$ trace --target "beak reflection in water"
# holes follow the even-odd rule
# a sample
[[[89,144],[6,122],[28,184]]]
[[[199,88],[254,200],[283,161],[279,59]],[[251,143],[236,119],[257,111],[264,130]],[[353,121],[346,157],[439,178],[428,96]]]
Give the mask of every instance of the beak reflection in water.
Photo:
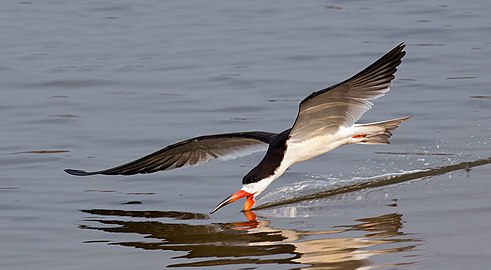
[[[167,263],[167,267],[204,267],[229,265],[238,268],[256,267],[260,265],[279,265],[283,268],[340,269],[351,269],[368,268],[376,266],[369,258],[376,255],[393,254],[391,259],[398,258],[398,262],[390,262],[391,266],[413,264],[418,256],[416,248],[421,240],[413,239],[402,231],[402,215],[395,213],[359,219],[356,224],[339,226],[324,230],[302,231],[277,228],[271,225],[271,221],[264,219],[257,219],[253,211],[244,211],[245,221],[222,223],[205,222],[210,219],[207,214],[172,211],[133,211],[92,209],[81,211],[90,215],[79,228],[86,230],[95,230],[114,233],[110,241],[93,239],[85,241],[85,243],[100,244],[109,244],[108,248],[114,245],[150,250],[186,252],[184,256],[174,257]],[[127,241],[127,236],[118,241],[118,235],[122,233],[138,236],[134,241]]]

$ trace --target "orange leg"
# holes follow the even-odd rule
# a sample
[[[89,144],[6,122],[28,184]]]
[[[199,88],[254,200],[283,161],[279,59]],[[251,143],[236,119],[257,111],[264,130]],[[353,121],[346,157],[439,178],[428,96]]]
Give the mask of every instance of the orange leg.
[[[250,211],[253,206],[255,202],[254,197],[254,195],[249,195],[251,196],[248,196],[244,205],[243,210],[244,211]]]
[[[358,135],[352,136],[352,138],[363,138],[367,137],[367,134],[362,134]]]

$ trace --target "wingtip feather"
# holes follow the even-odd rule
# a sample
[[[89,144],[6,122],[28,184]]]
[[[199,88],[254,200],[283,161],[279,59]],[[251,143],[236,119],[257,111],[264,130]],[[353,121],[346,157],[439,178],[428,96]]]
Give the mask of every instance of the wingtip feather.
[[[69,169],[65,169],[64,171],[69,174],[77,176],[86,176],[94,174],[94,173],[83,171],[85,170]]]

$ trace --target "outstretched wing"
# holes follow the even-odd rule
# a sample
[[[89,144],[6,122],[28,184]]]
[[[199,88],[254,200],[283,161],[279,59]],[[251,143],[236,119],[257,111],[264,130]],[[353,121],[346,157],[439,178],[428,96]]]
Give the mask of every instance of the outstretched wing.
[[[83,176],[99,174],[112,175],[127,175],[149,173],[164,170],[168,170],[188,166],[193,166],[208,160],[215,159],[227,160],[252,153],[258,151],[265,150],[276,134],[265,132],[241,132],[239,133],[232,133],[202,136],[179,142],[168,146],[160,150],[131,162],[113,168],[91,172],[87,172],[82,170],[66,169],[65,172],[74,175]]]
[[[333,134],[341,127],[349,127],[359,120],[363,114],[371,108],[373,104],[369,101],[378,98],[382,96],[389,91],[391,82],[394,78],[394,75],[405,53],[404,49],[405,45],[401,43],[374,63],[357,74],[345,81],[313,93],[307,97],[300,103],[298,115],[290,133],[290,141],[295,142],[300,142],[318,136]]]

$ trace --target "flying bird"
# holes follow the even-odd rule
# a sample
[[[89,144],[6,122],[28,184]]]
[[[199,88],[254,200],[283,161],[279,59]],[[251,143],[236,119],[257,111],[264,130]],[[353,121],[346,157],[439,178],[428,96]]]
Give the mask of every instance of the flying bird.
[[[241,189],[219,203],[211,212],[212,213],[225,206],[242,198],[246,198],[242,211],[248,211],[253,207],[255,200],[272,182],[283,174],[287,168],[296,163],[311,159],[346,144],[388,144],[393,130],[410,117],[405,117],[372,123],[360,124],[355,123],[374,105],[371,101],[384,95],[389,90],[397,68],[405,54],[405,45],[401,43],[375,62],[357,74],[342,82],[312,93],[300,102],[297,117],[292,127],[280,133],[264,132],[260,131],[231,133],[201,136],[178,142],[141,158],[113,168],[90,172],[66,168],[67,173],[78,176],[101,175],[129,175],[153,173],[159,171],[197,165],[205,161],[216,159],[227,160],[267,148],[266,154],[258,165],[243,177]]]

